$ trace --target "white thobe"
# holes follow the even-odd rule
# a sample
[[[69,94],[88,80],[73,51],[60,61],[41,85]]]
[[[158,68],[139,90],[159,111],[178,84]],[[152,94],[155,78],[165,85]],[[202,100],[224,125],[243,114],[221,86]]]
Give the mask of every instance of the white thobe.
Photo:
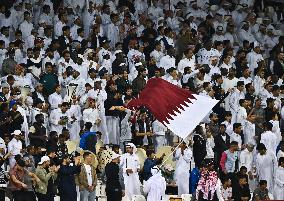
[[[261,134],[261,138],[260,143],[263,143],[265,145],[266,149],[271,151],[275,156],[276,154],[276,150],[278,145],[277,142],[277,137],[274,133],[270,131],[267,131]]]
[[[159,17],[163,17],[163,9],[158,6],[157,7],[153,6],[152,6],[148,8],[148,13],[149,17],[153,20],[157,20]]]
[[[247,148],[243,150],[242,150],[240,154],[239,163],[239,168],[243,167],[242,166],[246,167],[248,172],[252,171],[253,159],[253,152],[249,152]]]
[[[153,50],[150,54],[150,57],[153,57],[156,61],[156,63],[159,63],[161,58],[165,55],[164,54],[162,51]]]
[[[258,95],[259,95],[263,88],[264,88],[265,80],[265,79],[260,77],[257,75],[256,75],[253,82],[255,90],[255,94]]]
[[[73,40],[76,40],[78,37],[77,30],[80,28],[82,28],[76,24],[74,24],[70,29],[70,35]]]
[[[266,180],[267,182],[267,186],[269,191],[272,192],[273,188],[274,173],[277,162],[277,160],[275,156],[275,154],[268,150],[267,150],[266,154],[262,155],[258,154],[256,157],[256,170],[258,177],[259,180]]]
[[[238,109],[237,114],[236,124],[237,123],[242,123],[240,124],[244,125],[244,123],[247,117],[247,113],[245,108],[240,106]]]
[[[241,135],[234,132],[230,135],[230,142],[234,141],[238,142],[238,146],[240,150],[241,149],[242,143]]]
[[[108,25],[107,33],[107,37],[110,41],[111,39],[110,46],[113,50],[114,49],[117,42],[119,42],[119,27],[116,25],[112,23]]]
[[[101,16],[102,23],[103,27],[103,32],[105,37],[106,36],[108,31],[108,26],[111,22],[110,15],[109,15],[105,13],[104,12]]]
[[[278,145],[282,139],[280,128],[279,123],[280,122],[275,120],[271,120],[268,122],[272,123],[273,127],[272,126],[272,131],[275,135],[277,139],[277,140],[276,144]]]
[[[238,38],[241,44],[242,44],[244,40],[246,40],[250,42],[251,43],[253,43],[255,40],[254,36],[248,31],[243,30],[245,29],[240,29],[238,33]]]
[[[129,199],[130,200],[132,200],[133,195],[140,195],[141,193],[140,188],[141,184],[139,180],[139,177],[138,172],[140,168],[139,160],[138,156],[134,153],[132,155],[128,153],[126,153],[121,156],[121,160],[120,164],[122,167],[123,171],[123,175],[125,187],[125,192]],[[128,169],[130,169],[134,172],[128,175],[126,171]]]
[[[59,20],[55,25],[54,28],[54,32],[55,38],[57,38],[63,34],[62,28],[65,26],[66,26],[66,24]]]
[[[44,13],[42,13],[39,17],[39,21],[44,20],[44,22],[48,25],[53,25],[52,17]]]
[[[90,12],[87,11],[83,13],[83,20],[85,35],[85,37],[88,37],[90,32],[90,28],[91,24],[95,18],[95,12],[90,13]]]
[[[176,181],[178,188],[178,195],[187,194],[189,193],[189,171],[191,168],[192,155],[192,151],[188,148],[184,150],[183,155],[180,148],[178,148],[174,156],[174,159],[177,160],[176,170],[175,171],[174,178]]]
[[[274,186],[274,190],[273,195],[274,195],[274,199],[279,200],[284,200],[284,168],[280,166],[276,169],[274,177],[275,178],[274,182],[275,182]]]
[[[165,133],[167,130],[167,129],[162,123],[157,120],[156,120],[152,123],[153,133],[155,137],[155,146],[156,144],[155,149],[157,150],[161,147],[165,145],[166,141],[165,143]]]
[[[55,109],[59,107],[57,106],[63,103],[63,100],[61,94],[58,94],[55,92],[49,96],[48,101],[50,105],[51,109]]]
[[[253,51],[249,53],[248,52],[247,57],[248,65],[252,73],[253,71],[254,73],[254,68],[255,70],[258,66],[258,62],[262,60],[264,60],[262,55],[257,53]]]
[[[236,121],[238,108],[239,106],[239,101],[240,99],[244,99],[245,97],[244,92],[242,92],[237,89],[235,89],[232,93],[230,97],[229,103],[231,114],[232,112],[232,123],[235,123]]]
[[[29,111],[28,113],[27,109],[23,108],[22,106],[18,106],[17,111],[21,113],[22,116],[24,121],[23,122],[21,126],[21,131],[25,132],[24,133],[25,141],[26,145],[29,145],[29,141],[28,134],[29,132],[28,117],[27,118]]]
[[[144,184],[143,192],[147,193],[147,201],[161,201],[163,196],[165,195],[166,187],[166,182],[164,177],[159,173],[155,175],[154,175],[147,180]]]
[[[223,121],[225,122],[220,123],[226,125],[226,132],[230,137],[233,132],[233,124],[227,121]]]
[[[82,116],[81,111],[81,109],[79,105],[71,105],[70,109],[68,109],[67,113],[66,111],[68,118],[69,116],[70,122],[68,125],[68,129],[70,133],[70,140],[76,140],[80,139],[79,132],[80,134],[80,121]],[[71,118],[74,117],[75,119]]]
[[[171,83],[177,86],[182,87],[180,80],[177,80],[172,77],[173,76],[168,76],[166,80]]]
[[[195,71],[195,66],[196,64],[194,55],[191,59],[187,58],[185,58],[181,60],[180,61],[178,64],[177,70],[181,73],[183,74],[184,72],[184,68],[187,67],[191,67],[192,72],[194,69]]]
[[[72,59],[71,59],[67,62],[64,58],[60,58],[58,61],[58,75],[62,75],[66,70],[67,67],[69,66],[73,67],[76,66]]]
[[[244,141],[245,144],[251,144],[256,145],[256,142],[254,138],[255,136],[255,124],[250,122],[250,121],[245,120],[243,125]]]
[[[172,67],[173,67],[177,66],[175,64],[176,60],[175,57],[171,57],[168,55],[166,55],[162,57],[158,65],[159,67],[165,69],[165,71]]]
[[[103,142],[106,144],[110,143],[109,142],[109,135],[107,127],[106,120],[105,112],[104,103],[107,98],[107,94],[105,90],[101,90],[97,89],[96,91],[95,89],[95,95],[97,98],[97,107],[99,112],[99,116],[101,120],[101,122],[98,128],[102,134]]]
[[[211,64],[211,60],[210,62],[211,57],[216,55],[216,51],[218,50],[211,48],[209,51],[204,48],[202,48],[202,50],[201,48],[197,54],[198,56],[198,63],[201,64],[209,64],[207,65]]]
[[[20,24],[19,28],[22,33],[22,39],[24,40],[28,39],[26,38],[31,35],[31,32],[33,29],[34,28],[32,23],[30,23],[25,20],[26,21],[24,21]]]
[[[96,122],[99,118],[100,120],[99,113],[98,109],[94,108],[88,108],[83,111],[83,119],[84,125],[87,121],[88,122],[92,123],[93,127],[92,125],[91,131],[93,131],[97,132],[98,130],[98,124],[97,126]]]
[[[60,108],[58,109],[52,110],[50,114],[50,131],[56,131],[58,135],[62,134],[62,130],[65,126],[66,129],[69,121],[70,122],[68,117],[68,113],[66,112],[67,113],[62,113],[61,109]],[[68,118],[68,120],[66,124],[62,125],[59,124],[59,121],[65,118]]]
[[[11,156],[9,158],[9,162],[10,168],[13,168],[16,162],[14,157],[19,154],[21,155],[22,146],[22,142],[20,140],[16,140],[14,137],[8,144],[8,152],[12,153],[11,154]]]
[[[8,48],[9,47],[10,39],[2,34],[0,34],[0,40],[3,40],[5,43],[5,48]]]

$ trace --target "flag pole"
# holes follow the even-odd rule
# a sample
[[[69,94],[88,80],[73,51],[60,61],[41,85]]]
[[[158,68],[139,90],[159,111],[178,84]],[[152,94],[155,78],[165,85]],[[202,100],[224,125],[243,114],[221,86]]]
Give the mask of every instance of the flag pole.
[[[179,147],[184,141],[184,138],[175,148],[167,157],[162,163],[160,166],[161,167],[163,167],[166,161],[168,161],[171,156],[172,154],[173,156],[173,154]]]

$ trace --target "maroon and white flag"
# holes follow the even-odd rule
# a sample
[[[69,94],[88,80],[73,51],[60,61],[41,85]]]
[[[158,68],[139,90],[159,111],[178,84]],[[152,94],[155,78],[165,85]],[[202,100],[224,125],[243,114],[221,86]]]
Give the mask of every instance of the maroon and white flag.
[[[205,96],[199,95],[194,94],[187,90],[183,89],[164,80],[160,78],[151,78],[147,83],[144,89],[140,93],[138,98],[133,100],[128,103],[127,108],[134,108],[144,106],[161,122],[173,132],[177,135],[183,139],[187,137],[204,118],[218,102],[218,101]]]

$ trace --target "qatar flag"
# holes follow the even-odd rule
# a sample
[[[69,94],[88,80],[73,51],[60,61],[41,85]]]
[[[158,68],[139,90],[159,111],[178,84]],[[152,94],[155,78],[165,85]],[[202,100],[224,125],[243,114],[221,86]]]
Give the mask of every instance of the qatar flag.
[[[136,108],[142,106],[144,106],[161,122],[175,134],[182,138],[186,138],[204,118],[209,114],[212,109],[218,102],[218,101],[205,96],[194,94],[187,90],[183,89],[164,80],[160,78],[151,78],[147,83],[144,89],[140,93],[137,99],[134,99],[129,102],[127,106],[129,108]]]

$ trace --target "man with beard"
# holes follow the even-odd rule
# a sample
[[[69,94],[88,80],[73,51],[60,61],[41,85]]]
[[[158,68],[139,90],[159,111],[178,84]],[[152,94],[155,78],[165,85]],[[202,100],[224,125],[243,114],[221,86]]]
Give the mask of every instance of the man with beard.
[[[133,83],[132,81],[134,95],[140,94],[138,93],[144,88],[146,84],[146,80],[145,79],[147,75],[147,72],[145,68],[140,68],[138,71],[138,75],[133,81]]]
[[[71,161],[68,155],[64,155],[62,161],[61,165],[58,171],[58,175],[59,179],[58,189],[60,194],[61,201],[77,201],[77,196],[75,180],[75,175],[79,174],[81,170],[80,159],[80,157],[76,156],[74,158],[74,163],[72,167],[71,165]]]

